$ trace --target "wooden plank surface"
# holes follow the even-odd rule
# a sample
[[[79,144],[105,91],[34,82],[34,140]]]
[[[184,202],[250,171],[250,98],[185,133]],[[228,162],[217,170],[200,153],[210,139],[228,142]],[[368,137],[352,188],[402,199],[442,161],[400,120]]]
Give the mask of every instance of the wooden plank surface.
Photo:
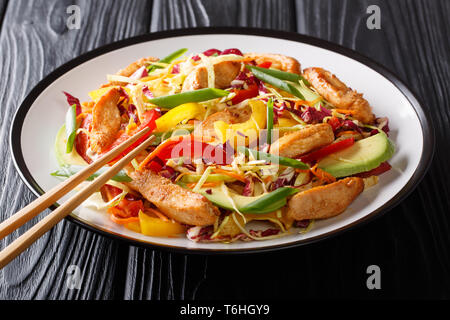
[[[127,246],[90,233],[67,222],[62,223],[0,273],[0,299],[56,298],[101,299],[122,298],[131,299],[256,298],[351,297],[450,297],[449,213],[449,150],[437,147],[434,163],[421,185],[399,206],[383,217],[365,226],[332,239],[308,246],[271,254],[228,257],[208,257],[173,254]],[[206,0],[104,1],[76,1],[82,9],[82,26],[80,30],[67,30],[65,9],[72,1],[41,0],[0,2],[1,29],[0,33],[1,63],[0,104],[3,112],[0,121],[0,152],[8,153],[8,133],[12,116],[24,97],[39,80],[59,65],[80,54],[106,43],[140,34],[168,29],[201,26],[249,26],[294,31],[328,40],[359,51],[391,69],[423,99],[426,110],[433,118],[438,145],[445,146],[450,135],[449,80],[449,28],[450,2],[443,0],[418,0],[386,1],[350,0],[244,1],[232,0],[210,1]],[[20,180],[8,156],[0,159],[0,183],[5,186],[0,192],[0,219],[4,218],[34,198]],[[380,265],[383,277],[381,291],[368,291],[365,285],[366,267],[371,264]],[[84,275],[81,290],[68,290],[65,283],[67,266],[78,264]],[[382,22],[381,30],[366,29],[367,7],[373,4],[380,6]]]
[[[3,80],[0,84],[0,104],[2,108],[2,115],[0,125],[0,146],[2,154],[9,154],[8,133],[13,114],[25,96],[40,79],[60,65],[82,53],[117,40],[144,33],[148,30],[151,3],[140,1],[80,1],[82,22],[80,30],[68,30],[66,26],[67,13],[66,9],[73,1],[34,1],[22,0],[9,3],[5,14],[0,37],[1,57],[0,73]],[[1,271],[0,276],[0,299],[15,299],[72,298],[89,299],[96,298],[106,299],[123,296],[124,284],[123,275],[126,269],[128,254],[128,247],[77,227],[73,224],[65,221],[61,223],[37,242],[26,252]],[[35,198],[20,179],[14,168],[10,157],[2,157],[0,179],[4,187],[0,194],[1,211],[0,216],[2,220]],[[78,265],[84,277],[81,290],[69,290],[66,286],[66,270],[71,264]],[[13,234],[7,238],[7,242],[19,235],[20,231]]]

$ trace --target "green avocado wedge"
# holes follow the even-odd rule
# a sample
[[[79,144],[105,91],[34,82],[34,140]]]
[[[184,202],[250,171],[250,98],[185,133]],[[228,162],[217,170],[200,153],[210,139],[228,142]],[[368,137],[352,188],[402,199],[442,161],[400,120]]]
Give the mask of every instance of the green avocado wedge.
[[[228,192],[229,198],[225,193],[221,185],[213,188],[201,188],[198,192],[204,196],[214,204],[222,208],[234,211],[234,207],[229,199],[230,196],[234,203],[234,204],[239,211],[243,213],[263,214],[275,211],[286,205],[287,197],[288,197],[298,192],[297,188],[283,187],[269,193],[258,196],[243,196],[235,193],[230,190]]]
[[[381,163],[386,161],[392,157],[395,151],[394,145],[388,138],[385,133],[380,133],[358,141],[348,148],[329,155],[321,159],[318,163],[318,167],[337,178],[349,176],[359,173],[368,171],[378,167]]]
[[[228,182],[232,182],[237,180],[227,175],[219,174],[209,174],[205,182],[221,182],[219,181]],[[193,174],[191,175],[186,175],[181,178],[181,182],[188,183],[194,183],[199,181],[202,176],[202,175]]]

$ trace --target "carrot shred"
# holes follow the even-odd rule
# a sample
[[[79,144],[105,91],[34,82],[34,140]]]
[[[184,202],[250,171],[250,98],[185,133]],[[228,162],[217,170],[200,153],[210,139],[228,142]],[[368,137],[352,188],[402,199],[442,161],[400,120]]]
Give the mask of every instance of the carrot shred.
[[[358,133],[352,130],[348,130],[350,131],[342,131],[340,132],[335,136],[339,137],[343,135],[352,134],[352,135],[356,135]]]
[[[177,178],[173,181],[175,182],[179,181],[183,176],[187,175],[191,175],[193,174],[188,172],[184,172],[182,173],[176,177]]]
[[[207,187],[211,187],[209,188],[215,187],[221,183],[222,182],[206,182],[202,184],[202,188]],[[196,186],[198,182],[193,182],[195,183],[190,183],[186,185],[188,188],[192,189]]]
[[[320,97],[312,101],[301,100],[297,100],[295,103],[295,104],[294,108],[298,110],[299,109],[301,105],[313,106],[318,102],[322,100],[322,98]]]
[[[126,224],[139,221],[139,219],[138,217],[134,217],[122,218],[118,217],[114,214],[111,214],[110,217],[113,222],[119,224],[123,225]]]
[[[183,139],[183,136],[178,136],[176,137],[167,139],[159,145],[150,153],[148,155],[139,165],[138,170],[140,171],[161,152],[166,147],[179,142]]]
[[[76,115],[76,121],[78,122],[82,120],[83,120],[86,115],[86,113],[82,113],[84,112],[80,113],[77,117]]]
[[[336,112],[344,114],[348,114],[351,115],[356,114],[356,110],[344,109],[334,109]]]
[[[122,210],[118,208],[114,207],[109,207],[106,211],[112,215],[117,216],[115,217],[119,219],[124,218],[129,218],[129,215],[127,214]]]
[[[214,168],[213,173],[218,173],[230,176],[231,177],[235,178],[235,179],[245,183],[246,181],[245,177],[236,173],[227,171],[228,170],[219,169],[215,169]]]
[[[309,170],[322,181],[329,183],[337,181],[336,180],[336,178],[322,169],[318,168],[317,164],[316,164]]]
[[[170,221],[169,220],[167,217],[157,210],[152,208],[146,208],[145,211],[149,212],[154,214],[162,220],[166,222]]]

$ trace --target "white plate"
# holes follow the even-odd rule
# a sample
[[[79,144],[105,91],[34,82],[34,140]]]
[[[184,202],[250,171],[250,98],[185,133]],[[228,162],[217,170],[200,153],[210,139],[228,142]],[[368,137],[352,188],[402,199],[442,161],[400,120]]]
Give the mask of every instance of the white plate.
[[[17,111],[11,131],[11,148],[16,166],[22,178],[34,193],[38,195],[56,185],[60,181],[49,175],[58,167],[53,152],[54,137],[64,121],[67,105],[62,91],[68,91],[82,101],[88,100],[87,93],[105,83],[107,74],[113,73],[139,58],[150,56],[162,57],[182,47],[189,48],[190,52],[201,52],[210,48],[222,49],[236,47],[245,52],[271,52],[285,54],[297,58],[303,67],[319,66],[330,70],[351,87],[362,93],[371,104],[376,115],[389,117],[391,130],[390,135],[396,146],[396,152],[390,162],[394,169],[380,176],[379,184],[367,190],[342,214],[336,217],[316,222],[313,229],[304,235],[296,233],[286,237],[267,241],[237,242],[232,244],[212,243],[195,243],[183,238],[159,238],[145,236],[128,230],[111,222],[106,214],[83,208],[75,211],[69,219],[95,231],[129,240],[134,244],[153,246],[191,252],[249,252],[289,247],[323,239],[361,223],[386,211],[407,195],[423,176],[432,157],[434,141],[433,132],[416,98],[395,76],[370,60],[352,51],[327,42],[297,34],[253,29],[237,29],[217,28],[211,29],[177,30],[151,34],[114,43],[81,56],[64,65],[48,76],[36,86]]]

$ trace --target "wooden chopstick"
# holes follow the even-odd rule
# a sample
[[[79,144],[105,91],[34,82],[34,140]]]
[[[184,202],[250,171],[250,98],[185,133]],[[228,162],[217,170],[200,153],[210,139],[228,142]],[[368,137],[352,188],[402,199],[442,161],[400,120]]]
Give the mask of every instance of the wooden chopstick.
[[[69,214],[93,193],[95,192],[122,169],[126,165],[129,163],[152,142],[155,136],[150,136],[141,144],[117,162],[108,170],[96,178],[93,182],[89,184],[32,227],[0,252],[0,269],[6,265],[62,219]],[[130,143],[123,143],[89,166],[91,168],[97,168],[88,171],[84,174],[80,175],[85,169],[76,175],[80,177],[76,179],[72,179],[72,184],[63,183],[63,188],[59,187],[53,189],[47,193],[51,193],[55,189],[57,189],[56,193],[60,192],[58,197],[55,196],[49,199],[58,199],[94,173],[101,167],[98,163],[106,163],[113,159],[149,130],[142,130],[139,136],[136,135],[126,141]],[[48,204],[44,209],[54,203],[56,200],[50,201],[47,197],[45,200]],[[17,212],[26,217],[28,212],[21,212],[29,206]],[[44,196],[37,199],[39,207],[42,208],[39,200]],[[22,221],[21,218],[16,220]],[[31,207],[35,210],[35,206]]]
[[[134,135],[99,159],[92,163],[84,169],[62,182],[28,205],[0,224],[0,240],[22,225],[53,204],[59,199],[73,189],[77,185],[84,181],[94,173],[104,166],[149,131],[149,128],[145,128]]]

